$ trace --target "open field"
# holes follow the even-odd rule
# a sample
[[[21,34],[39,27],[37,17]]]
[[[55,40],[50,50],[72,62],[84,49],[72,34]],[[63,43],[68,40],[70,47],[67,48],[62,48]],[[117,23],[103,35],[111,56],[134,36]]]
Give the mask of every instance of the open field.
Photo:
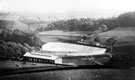
[[[57,65],[52,64],[48,64],[36,63],[32,62],[18,61],[10,61],[6,60],[8,61],[0,61],[0,70],[9,69],[17,69],[22,68],[35,67],[43,67],[41,66],[48,67],[52,67]]]
[[[135,45],[135,28],[133,27],[129,27],[131,28],[117,28],[113,30],[98,34],[99,37],[104,41],[109,38],[113,37],[119,42],[116,44],[121,45]]]

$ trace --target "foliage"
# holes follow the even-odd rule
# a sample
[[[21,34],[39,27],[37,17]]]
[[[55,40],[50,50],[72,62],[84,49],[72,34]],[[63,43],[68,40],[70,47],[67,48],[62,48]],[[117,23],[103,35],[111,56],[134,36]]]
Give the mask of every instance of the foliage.
[[[62,20],[54,22],[50,25],[47,25],[49,26],[44,29],[45,30],[55,30],[53,29],[59,30],[72,31],[87,31],[95,29],[93,28],[94,26],[93,27],[94,23],[93,25],[94,22],[95,21],[89,18],[86,19],[82,18],[80,19],[76,19]]]
[[[24,54],[28,51],[32,51],[33,47],[40,46],[42,45],[42,43],[40,39],[34,34],[27,33],[20,30],[13,30],[15,31],[7,30],[3,30],[0,34],[0,57],[3,57],[9,59],[14,59],[12,58],[18,59],[22,57],[23,55]]]
[[[13,58],[18,59],[22,57],[27,51],[31,51],[32,49],[33,48],[26,43],[23,44],[23,45],[19,43],[11,42],[5,42],[5,44],[1,44],[0,47],[0,57],[4,57],[8,59],[12,59]]]
[[[121,14],[117,19],[119,28],[120,27],[135,27],[135,12],[128,12],[123,14]]]
[[[110,38],[106,40],[106,44],[110,46],[114,46],[117,42],[117,40],[113,37],[111,38]]]
[[[42,43],[40,39],[34,34],[32,34],[26,33],[20,30],[13,30],[15,31],[7,30],[3,30],[0,34],[0,39],[5,41],[6,42],[11,41],[12,42],[21,43],[22,44],[27,43],[31,46],[36,46]]]
[[[135,25],[135,12],[128,12],[123,14],[122,14],[117,17],[107,18],[101,18],[96,20],[91,18],[85,18],[77,19],[61,20],[54,22],[53,22],[45,28],[42,28],[38,31],[51,30],[57,30],[72,31],[86,31],[101,30],[98,32],[102,32],[113,29],[117,27],[134,27]],[[105,25],[104,27],[101,25]],[[106,25],[106,29],[105,27]]]
[[[102,19],[96,20],[89,18],[84,19],[86,18],[84,18],[80,18],[82,19],[76,19],[62,20],[54,22],[50,25],[47,27],[41,30],[57,30],[72,31],[93,31],[97,30],[106,31],[108,30],[108,25],[110,30],[111,29],[113,29],[109,27],[113,27],[112,26],[114,22],[114,20],[112,19],[108,20],[110,19],[105,20],[107,19]]]
[[[95,37],[94,42],[96,42],[100,43],[101,39],[99,37]]]

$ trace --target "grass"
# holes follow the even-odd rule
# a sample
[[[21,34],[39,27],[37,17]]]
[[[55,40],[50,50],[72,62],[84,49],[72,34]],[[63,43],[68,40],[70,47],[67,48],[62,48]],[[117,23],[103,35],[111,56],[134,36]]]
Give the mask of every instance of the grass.
[[[117,28],[113,30],[105,32],[98,34],[99,37],[104,41],[108,39],[109,38],[113,37],[118,41],[117,45],[135,45],[135,28],[134,27],[130,27],[128,28]]]
[[[0,70],[7,69],[16,69],[21,68],[34,67],[42,67],[42,66],[46,67],[55,66],[54,64],[50,64],[38,63],[31,62],[17,61],[6,60],[4,61],[0,61]]]

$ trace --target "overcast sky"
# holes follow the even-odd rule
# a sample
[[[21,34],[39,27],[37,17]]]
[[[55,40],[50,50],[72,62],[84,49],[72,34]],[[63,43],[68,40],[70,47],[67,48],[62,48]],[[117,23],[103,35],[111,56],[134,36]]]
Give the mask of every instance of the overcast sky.
[[[71,15],[76,16],[76,13],[78,13],[78,15],[87,16],[89,15],[88,13],[92,13],[90,15],[93,16],[97,15],[100,16],[114,16],[124,12],[133,11],[135,11],[135,1],[133,0],[0,0],[0,11],[17,12],[26,12],[43,13],[67,13]],[[86,15],[85,12],[87,12],[87,13]]]

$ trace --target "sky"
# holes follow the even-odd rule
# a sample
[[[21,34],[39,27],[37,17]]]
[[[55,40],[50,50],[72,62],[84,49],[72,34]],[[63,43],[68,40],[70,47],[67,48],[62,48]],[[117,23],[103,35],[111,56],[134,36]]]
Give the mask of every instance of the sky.
[[[0,0],[0,11],[13,12],[22,12],[39,13],[47,13],[45,14],[53,13],[53,14],[57,13],[74,17],[80,16],[85,17],[101,17],[116,16],[121,13],[132,11],[135,11],[135,7],[134,0]]]

